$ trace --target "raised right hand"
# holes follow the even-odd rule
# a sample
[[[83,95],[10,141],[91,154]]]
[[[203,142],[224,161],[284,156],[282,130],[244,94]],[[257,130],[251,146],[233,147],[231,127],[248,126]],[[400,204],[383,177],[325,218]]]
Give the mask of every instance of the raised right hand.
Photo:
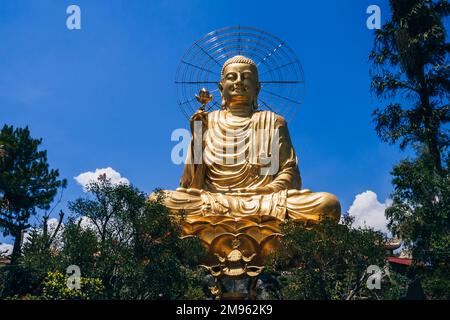
[[[202,127],[203,129],[207,127],[208,116],[208,112],[200,109],[190,117],[190,124],[191,132],[194,132],[194,126],[195,122],[199,121],[202,122]]]

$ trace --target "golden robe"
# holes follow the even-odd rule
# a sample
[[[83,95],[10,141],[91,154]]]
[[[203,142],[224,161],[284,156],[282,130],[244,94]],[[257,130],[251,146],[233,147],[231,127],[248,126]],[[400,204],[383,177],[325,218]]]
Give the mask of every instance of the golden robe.
[[[207,129],[204,138],[200,163],[194,164],[194,137],[192,138],[179,188],[175,191],[166,191],[165,204],[173,213],[183,209],[188,216],[221,215],[236,217],[255,215],[273,216],[281,220],[292,219],[307,222],[317,222],[325,217],[340,219],[340,204],[335,196],[327,193],[314,193],[309,190],[301,190],[301,180],[296,153],[291,143],[286,121],[280,116],[271,111],[257,111],[248,116],[237,117],[224,110],[220,110],[209,113],[204,129]]]

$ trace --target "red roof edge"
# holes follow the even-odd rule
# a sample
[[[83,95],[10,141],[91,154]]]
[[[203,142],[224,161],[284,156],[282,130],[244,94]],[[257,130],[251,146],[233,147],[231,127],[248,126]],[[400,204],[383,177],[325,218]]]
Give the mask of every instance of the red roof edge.
[[[411,266],[413,261],[412,259],[404,258],[392,257],[387,258],[388,262],[395,264],[405,265],[407,266]]]

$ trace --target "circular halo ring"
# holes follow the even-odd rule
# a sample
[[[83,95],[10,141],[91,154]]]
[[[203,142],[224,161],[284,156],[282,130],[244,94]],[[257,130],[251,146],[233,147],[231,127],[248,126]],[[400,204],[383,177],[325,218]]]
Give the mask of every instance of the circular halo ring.
[[[202,88],[206,88],[213,95],[213,99],[206,108],[206,112],[221,109],[221,96],[218,88],[218,84],[221,78],[221,70],[224,62],[235,55],[243,55],[251,59],[257,64],[261,86],[261,90],[258,97],[258,103],[259,109],[273,111],[289,120],[292,119],[304,99],[305,84],[303,70],[299,60],[293,50],[282,40],[266,32],[252,27],[234,26],[212,31],[196,42],[189,48],[181,60],[177,70],[175,82],[177,91],[177,102],[184,115],[188,118],[198,110],[200,106],[195,97]]]

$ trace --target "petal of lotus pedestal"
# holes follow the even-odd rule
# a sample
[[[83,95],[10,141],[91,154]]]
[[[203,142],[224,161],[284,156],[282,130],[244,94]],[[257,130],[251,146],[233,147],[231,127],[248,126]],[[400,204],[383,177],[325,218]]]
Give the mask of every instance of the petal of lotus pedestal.
[[[208,251],[208,255],[204,262],[207,266],[211,267],[222,265],[226,274],[238,276],[245,274],[249,275],[246,270],[247,265],[254,269],[247,271],[255,276],[260,273],[261,269],[264,264],[264,259],[278,247],[280,236],[280,226],[282,221],[274,217],[254,215],[241,217],[219,216],[212,215],[208,216],[197,217],[191,220],[187,219],[184,223],[183,228],[183,236],[198,236],[204,244]]]

